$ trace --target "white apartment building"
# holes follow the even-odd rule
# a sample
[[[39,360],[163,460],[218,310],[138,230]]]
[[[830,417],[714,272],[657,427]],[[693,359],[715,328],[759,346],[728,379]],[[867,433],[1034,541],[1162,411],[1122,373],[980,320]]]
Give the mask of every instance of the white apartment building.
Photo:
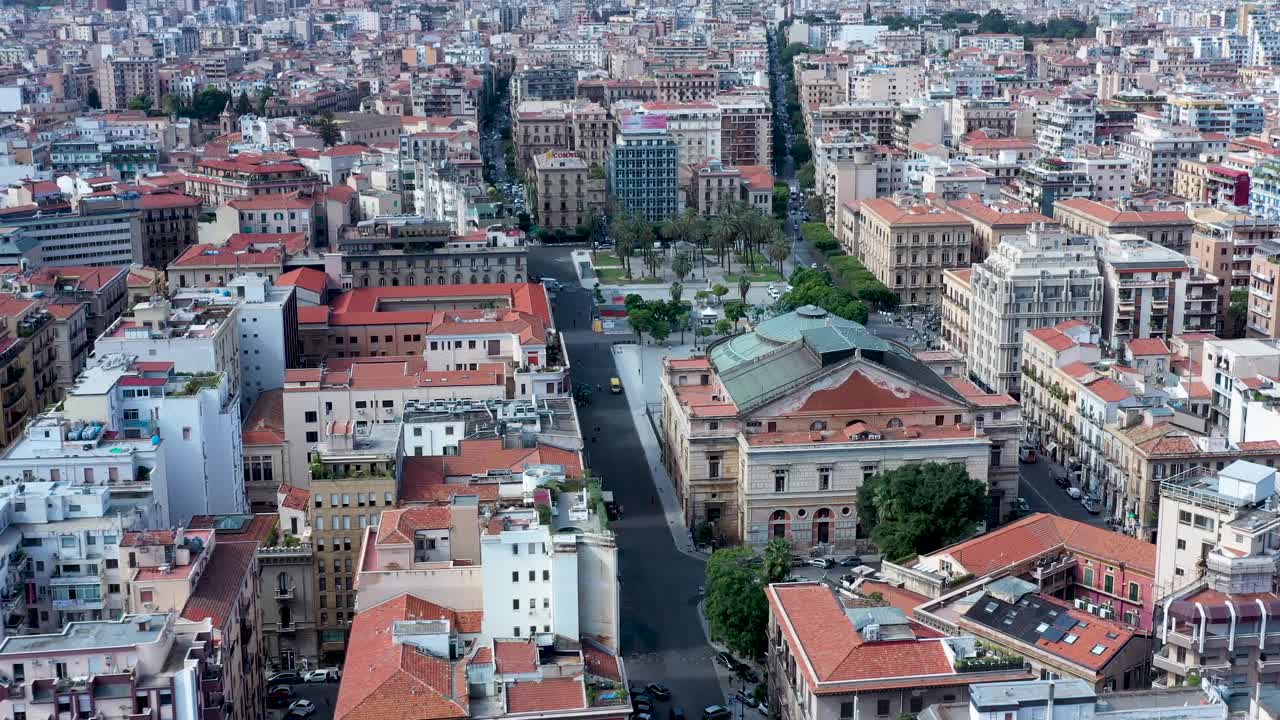
[[[144,717],[168,720],[195,720],[223,716],[224,673],[242,672],[240,668],[222,667],[224,652],[214,641],[212,634],[195,623],[188,623],[164,613],[128,615],[112,620],[74,622],[45,634],[8,637],[0,646],[0,672],[6,679],[7,697],[0,701],[0,717],[13,718],[72,716],[120,720]]]
[[[1217,313],[1216,279],[1198,272],[1197,263],[1184,255],[1134,234],[1110,234],[1102,237],[1098,244],[1098,259],[1105,286],[1102,326],[1104,338],[1116,351],[1132,340],[1151,337],[1167,338],[1187,332],[1212,331]]]
[[[1097,270],[1092,239],[1040,226],[1029,228],[1025,236],[1006,236],[985,261],[973,267],[971,279],[972,302],[969,323],[969,371],[995,393],[1018,393],[1020,388],[1022,337],[1028,331],[1053,326],[1072,318],[1097,324],[1103,311],[1103,281]]]
[[[182,300],[162,298],[134,305],[132,315],[119,318],[95,341],[95,356],[121,355],[147,362],[171,362],[178,373],[227,373],[238,405],[241,383],[240,339],[238,329],[238,304],[215,304],[205,299],[194,298]]]
[[[550,645],[557,637],[592,636],[611,648],[617,648],[620,606],[617,578],[617,552],[612,533],[605,529],[590,488],[561,493],[555,498],[545,484],[553,480],[564,483],[564,466],[530,466],[523,474],[519,492],[533,501],[533,507],[505,509],[494,514],[480,539],[484,597],[483,629],[486,637],[535,637],[539,645]]]
[[[1206,341],[1203,348],[1203,359],[1201,363],[1201,382],[1211,391],[1210,418],[1211,425],[1227,432],[1230,441],[1275,440],[1278,436],[1271,433],[1278,427],[1272,424],[1275,411],[1270,409],[1274,392],[1274,378],[1280,377],[1280,339],[1243,339]],[[1258,413],[1253,410],[1265,410]]]
[[[238,389],[242,414],[246,413],[263,391],[283,388],[286,369],[299,366],[297,304],[293,286],[275,286],[268,277],[254,274],[237,276],[224,287],[182,288],[174,297],[175,301],[199,302],[204,304],[236,307],[235,328],[239,336],[239,374],[241,385]]]
[[[80,198],[78,213],[38,213],[25,217],[6,217],[5,226],[12,232],[0,234],[0,264],[59,267],[94,265],[127,265],[143,257],[140,195],[135,192],[124,192],[114,195]]]
[[[924,66],[919,64],[905,65],[887,65],[864,63],[848,70],[848,91],[847,96],[851,102],[866,101],[884,101],[902,105],[924,93],[926,76]]]
[[[1095,200],[1106,201],[1129,197],[1133,195],[1134,173],[1132,160],[1123,156],[1090,153],[1085,154],[1078,152],[1065,160],[1077,169],[1083,170],[1090,183],[1090,197]]]
[[[1057,156],[1076,145],[1094,143],[1097,127],[1097,112],[1096,99],[1091,96],[1067,95],[1056,99],[1036,120],[1036,136],[1037,144],[1042,154],[1048,156]]]
[[[79,483],[35,481],[0,487],[0,544],[5,544],[11,581],[5,591],[5,634],[57,631],[69,622],[118,619],[125,611],[127,569],[121,570],[119,543],[125,532],[155,526],[156,519],[144,492],[134,499],[115,498],[106,485],[87,485]]]
[[[67,393],[62,412],[65,417],[150,442],[165,456],[166,475],[153,478],[166,484],[169,504],[166,525],[184,524],[192,515],[245,513],[248,507],[243,480],[243,456],[240,410],[227,373],[179,373],[170,363],[140,363],[126,356],[101,357],[98,365],[87,369]]]
[[[1133,131],[1117,141],[1117,150],[1120,156],[1129,158],[1134,163],[1134,185],[1168,191],[1172,189],[1175,171],[1182,159],[1195,160],[1203,154],[1214,156],[1222,153],[1226,150],[1227,136],[1216,133],[1201,133],[1193,129],[1179,126],[1172,126],[1150,121],[1140,116]]]
[[[722,151],[722,111],[717,104],[710,102],[673,103],[667,102],[648,102],[638,109],[639,114],[665,116],[667,132],[677,145],[680,165],[697,164],[709,159],[720,160]]]

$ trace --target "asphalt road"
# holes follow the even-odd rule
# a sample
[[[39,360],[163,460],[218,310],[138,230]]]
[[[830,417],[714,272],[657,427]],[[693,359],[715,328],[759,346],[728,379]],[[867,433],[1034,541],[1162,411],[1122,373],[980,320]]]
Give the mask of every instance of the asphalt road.
[[[1019,495],[1026,500],[1032,512],[1044,512],[1106,528],[1106,524],[1099,515],[1093,515],[1087,512],[1079,501],[1069,497],[1064,489],[1059,487],[1053,482],[1050,463],[1042,458],[1035,463],[1021,463],[1020,470]],[[1061,475],[1063,470],[1057,467],[1054,472]]]
[[[309,720],[332,720],[339,687],[339,683],[335,682],[325,683],[299,683],[291,686],[297,695],[296,699],[306,699],[314,703],[317,711]],[[269,708],[267,715],[268,720],[276,720],[282,717],[289,706],[278,708]]]
[[[603,387],[579,413],[586,445],[587,462],[625,511],[622,518],[610,524],[617,536],[621,586],[621,648],[631,683],[660,681],[672,688],[673,700],[659,705],[658,711],[665,717],[667,704],[682,704],[688,717],[696,716],[702,707],[725,701],[712,664],[713,650],[707,643],[697,613],[698,589],[704,582],[704,564],[677,551],[655,498],[655,488],[624,397],[608,393],[609,379],[617,375],[610,344],[618,337],[590,332],[591,293],[576,286],[566,249],[548,247],[529,249],[530,272],[556,278],[572,289],[561,291],[552,303],[557,327],[565,334],[574,381]]]

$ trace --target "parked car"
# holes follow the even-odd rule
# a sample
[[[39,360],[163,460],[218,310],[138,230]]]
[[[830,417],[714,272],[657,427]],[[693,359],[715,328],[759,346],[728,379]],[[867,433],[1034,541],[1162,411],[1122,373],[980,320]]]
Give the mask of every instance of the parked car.
[[[634,713],[651,713],[653,709],[653,703],[642,695],[640,698],[633,699],[632,705]]]
[[[757,701],[749,694],[740,689],[734,692],[734,696],[737,700],[747,707],[756,708],[758,705]]]
[[[808,563],[807,559],[802,556],[796,555],[791,555],[791,567],[805,567]]]
[[[1072,486],[1066,488],[1066,491],[1069,497],[1073,499],[1078,500],[1082,498],[1082,492],[1079,488]]]
[[[702,715],[702,720],[729,720],[731,713],[727,708],[719,705],[712,705],[704,708]]]
[[[1100,501],[1096,498],[1092,497],[1087,497],[1082,500],[1082,504],[1086,511],[1092,514],[1096,515],[1100,513],[1101,507]]]
[[[299,672],[295,671],[283,671],[274,674],[268,677],[268,685],[289,685],[303,682]]]
[[[734,671],[740,663],[737,660],[732,654],[722,651],[717,654],[715,658],[715,662],[727,670]]]
[[[662,701],[668,701],[671,697],[671,693],[670,689],[663,685],[658,683],[650,683],[646,688],[649,694],[653,696],[656,699]]]
[[[633,714],[633,720],[653,720],[652,714],[648,712],[638,712]]]
[[[822,557],[812,558],[808,560],[808,564],[813,567],[824,569],[828,569],[834,564],[832,560]]]
[[[564,288],[563,284],[557,280],[552,278],[544,278],[541,283],[548,292],[558,292]]]
[[[683,707],[678,705],[670,707],[669,711],[668,720],[687,720]]]
[[[302,678],[303,682],[308,683],[322,683],[330,681],[332,677],[329,669],[317,669],[303,673]]]
[[[1070,482],[1068,478],[1064,475],[1062,476],[1055,476],[1053,479],[1055,484],[1064,489],[1070,486]]]
[[[628,687],[628,693],[631,698],[646,694],[646,688],[641,685],[633,685]]]
[[[290,705],[289,709],[287,714],[296,717],[309,717],[316,712],[316,706],[312,701],[305,699],[299,699]]]
[[[854,567],[862,563],[860,557],[851,555],[840,558],[837,561],[840,566],[845,567]]]
[[[296,698],[296,693],[292,688],[286,685],[281,685],[272,688],[268,691],[267,696],[268,703],[275,707],[283,707]]]
[[[1026,499],[1022,497],[1017,497],[1014,502],[1014,512],[1019,515],[1025,515],[1030,514],[1030,508]]]

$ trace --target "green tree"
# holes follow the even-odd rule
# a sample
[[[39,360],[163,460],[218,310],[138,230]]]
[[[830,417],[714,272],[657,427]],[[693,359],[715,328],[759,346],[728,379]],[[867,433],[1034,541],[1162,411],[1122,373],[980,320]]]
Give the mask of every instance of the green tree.
[[[679,282],[674,282],[669,289],[669,297],[673,303],[679,304],[682,298],[683,290],[683,285]]]
[[[242,90],[236,102],[235,108],[235,112],[240,115],[250,114],[253,108],[249,97],[246,90]]]
[[[981,34],[991,33],[1002,34],[1009,32],[1009,23],[1003,12],[998,9],[992,9],[985,15],[981,19],[978,25],[977,32]]]
[[[802,137],[795,139],[791,146],[790,152],[797,165],[801,165],[809,161],[812,157],[812,152],[807,141]]]
[[[784,238],[777,237],[769,243],[766,249],[767,255],[771,261],[777,263],[780,275],[783,271],[783,263],[790,254],[790,249]]]
[[[1248,289],[1237,288],[1232,290],[1230,294],[1229,314],[1230,326],[1228,330],[1232,337],[1244,337],[1248,311]]]
[[[772,206],[773,214],[779,219],[784,219],[786,218],[790,197],[790,187],[785,183],[775,183],[772,195]]]
[[[730,304],[725,306],[725,317],[734,324],[735,329],[737,323],[747,315],[747,305],[740,303]]]
[[[764,551],[763,564],[761,569],[766,583],[775,583],[785,581],[791,574],[791,546],[787,540],[780,538],[773,538],[767,544]]]
[[[740,547],[715,551],[707,563],[705,587],[705,610],[712,638],[725,643],[732,652],[749,657],[756,657],[763,653],[766,643],[768,608],[761,578],[750,565],[754,554],[750,549]]]
[[[803,163],[797,171],[797,179],[801,187],[807,189],[811,189],[815,187],[815,168],[812,159]]]
[[[87,94],[86,102],[89,108],[94,109],[102,109],[102,104],[100,94],[96,87],[90,87]]]
[[[970,477],[961,464],[924,463],[905,465],[874,476],[863,483],[857,501],[859,521],[886,558],[897,559],[932,551],[970,536],[986,514],[988,505],[987,488],[984,482]]]
[[[715,333],[722,336],[730,334],[733,329],[733,324],[730,320],[722,318],[722,319],[717,320],[714,326]]]
[[[673,255],[671,262],[671,269],[676,278],[681,282],[693,271],[693,263],[692,259],[687,252],[679,251]]]
[[[326,112],[321,115],[312,119],[310,123],[313,131],[317,133],[324,144],[328,147],[339,143],[341,138],[341,134],[333,115],[331,112]]]
[[[722,284],[716,283],[711,289],[712,294],[714,295],[723,302],[723,298],[728,294],[729,288]]]
[[[257,94],[255,101],[255,110],[257,115],[265,117],[267,104],[270,99],[274,94],[274,90],[269,87],[263,87]]]
[[[740,299],[745,303],[751,287],[751,280],[746,276],[744,275],[739,277],[737,284],[737,288],[739,293]]]
[[[151,97],[147,95],[139,95],[130,100],[128,104],[128,109],[145,111],[150,110],[153,105],[153,101]]]

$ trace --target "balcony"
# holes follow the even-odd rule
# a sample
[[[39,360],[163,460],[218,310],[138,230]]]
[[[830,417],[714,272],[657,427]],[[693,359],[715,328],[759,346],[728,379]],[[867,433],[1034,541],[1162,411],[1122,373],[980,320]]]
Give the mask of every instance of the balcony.
[[[277,587],[275,589],[275,598],[278,600],[285,601],[294,599],[295,595],[295,588],[292,586],[285,588]]]
[[[286,634],[291,635],[295,633],[297,629],[297,623],[290,623],[286,624],[282,623],[277,626],[277,634]]]

